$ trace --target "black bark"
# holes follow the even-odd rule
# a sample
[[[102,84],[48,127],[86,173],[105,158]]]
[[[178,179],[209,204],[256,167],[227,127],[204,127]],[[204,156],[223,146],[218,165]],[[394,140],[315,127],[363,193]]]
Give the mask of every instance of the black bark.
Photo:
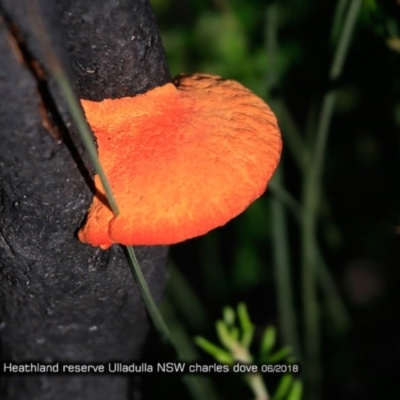
[[[115,360],[126,362],[139,359],[149,325],[145,309],[122,248],[116,245],[105,251],[79,242],[76,233],[84,218],[93,196],[89,179],[93,172],[66,109],[65,103],[56,86],[50,72],[48,55],[40,31],[45,29],[51,40],[52,48],[70,75],[79,97],[94,100],[135,95],[165,83],[170,78],[157,26],[149,2],[139,0],[59,0],[55,3],[47,1],[0,0],[1,19],[0,24],[0,329],[1,361],[24,362],[104,363]],[[127,399],[134,388],[126,376],[110,375],[14,375],[3,376],[0,397],[4,399],[97,399]],[[159,299],[163,290],[166,274],[166,247],[137,247],[138,259],[154,296]],[[44,119],[56,129],[43,128]],[[61,133],[61,141],[52,136]]]

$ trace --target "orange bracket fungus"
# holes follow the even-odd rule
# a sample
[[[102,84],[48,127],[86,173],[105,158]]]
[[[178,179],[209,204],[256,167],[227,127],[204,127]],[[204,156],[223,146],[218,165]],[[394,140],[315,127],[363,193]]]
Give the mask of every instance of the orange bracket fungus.
[[[81,100],[88,121],[97,139],[99,158],[110,183],[121,214],[115,217],[105,201],[104,191],[99,178],[95,176],[96,193],[85,223],[78,233],[80,241],[106,249],[115,242],[126,245],[149,245],[172,244],[204,234],[216,227],[223,225],[243,211],[248,205],[262,194],[278,163],[281,151],[281,137],[275,116],[265,102],[237,82],[210,75],[196,74],[179,76],[169,83],[138,96],[104,100],[100,102]]]

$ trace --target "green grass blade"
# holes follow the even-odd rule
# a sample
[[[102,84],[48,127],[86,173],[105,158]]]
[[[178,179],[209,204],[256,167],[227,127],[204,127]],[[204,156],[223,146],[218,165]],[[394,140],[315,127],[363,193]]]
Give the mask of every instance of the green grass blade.
[[[165,342],[169,342],[174,345],[171,335],[167,326],[154,300],[146,281],[142,272],[135,253],[132,246],[125,246],[129,256],[130,264],[132,273],[137,283],[142,296],[149,314],[152,320],[155,327]],[[177,346],[174,346],[177,352],[180,359],[183,359],[182,355],[180,351]]]
[[[316,227],[320,202],[321,184],[320,180],[322,175],[329,129],[336,99],[336,93],[331,91],[324,96],[317,129],[316,143],[310,165],[305,177],[303,187],[303,214],[302,237],[302,293],[304,308],[304,324],[306,377],[310,388],[309,399],[319,398],[319,388],[321,380],[320,349],[320,329],[319,324],[320,320],[316,281],[316,273],[318,258],[318,248]],[[344,17],[343,28],[340,34],[330,70],[329,77],[332,81],[337,79],[341,74],[361,4],[363,0],[353,0]],[[337,7],[341,7],[340,2]]]
[[[72,117],[83,142],[86,150],[94,167],[96,172],[99,176],[107,198],[107,200],[115,216],[120,214],[119,208],[113,195],[111,187],[99,160],[96,147],[82,110],[80,104],[75,95],[69,82],[65,72],[64,72],[59,64],[53,71],[53,75],[63,95],[70,113]]]
[[[200,359],[199,354],[192,338],[176,312],[175,307],[169,300],[168,296],[165,296],[160,307],[171,331],[172,336],[179,344],[181,351],[184,355],[184,360],[190,362]],[[221,400],[211,378],[207,376],[193,374],[191,375],[184,375],[182,378],[193,400]]]
[[[98,157],[96,148],[80,104],[73,90],[66,73],[52,48],[51,41],[47,34],[39,12],[37,3],[32,2],[29,8],[31,19],[31,25],[41,44],[44,52],[47,56],[52,74],[66,102],[67,107],[75,124],[96,171],[100,178],[108,200],[113,212],[116,216],[119,214],[119,209],[112,192],[111,187],[105,174]],[[157,307],[142,273],[133,248],[131,245],[126,247],[130,262],[131,270],[138,284],[139,289],[143,298],[149,314],[156,328],[164,340],[167,340],[174,345],[168,328],[162,316]],[[180,353],[178,347],[174,346],[179,357]]]
[[[272,216],[272,231],[274,266],[274,271],[277,288],[277,293],[279,320],[284,342],[292,347],[296,353],[296,357],[300,358],[300,348],[299,344],[296,316],[294,305],[292,279],[291,280],[292,272],[290,267],[288,235],[286,227],[286,211],[280,201],[275,197],[271,200]],[[277,6],[273,4],[267,8],[266,17],[266,49],[270,63],[268,78],[268,88],[272,88],[278,85],[275,63],[277,48]],[[282,167],[281,165],[275,173],[272,183],[275,188],[282,187]],[[294,136],[296,143],[301,140],[296,128]],[[274,99],[270,101],[274,106]],[[289,201],[292,206],[293,202]]]
[[[112,192],[111,187],[98,158],[96,147],[94,142],[88,125],[79,101],[76,96],[69,81],[68,77],[57,56],[53,49],[50,38],[47,33],[39,11],[39,4],[34,1],[28,5],[28,13],[33,31],[37,36],[39,42],[42,46],[43,52],[47,57],[49,65],[52,75],[64,98],[69,112],[74,122],[84,144],[87,152],[94,167],[101,180],[107,199],[112,210],[115,215],[119,215],[119,209]]]

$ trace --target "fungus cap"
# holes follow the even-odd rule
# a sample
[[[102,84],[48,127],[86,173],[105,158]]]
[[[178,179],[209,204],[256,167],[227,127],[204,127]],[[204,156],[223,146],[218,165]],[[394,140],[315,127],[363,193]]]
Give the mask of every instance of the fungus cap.
[[[265,102],[237,82],[210,75],[196,74],[178,76],[170,83],[138,96],[104,100],[100,102],[81,100],[88,121],[97,139],[99,157],[121,213],[115,217],[106,203],[104,192],[99,177],[95,176],[96,193],[86,220],[78,235],[80,241],[105,248],[114,243],[129,245],[149,245],[172,244],[204,234],[216,227],[223,225],[243,211],[248,205],[262,194],[278,163],[281,151],[281,137],[275,116]]]

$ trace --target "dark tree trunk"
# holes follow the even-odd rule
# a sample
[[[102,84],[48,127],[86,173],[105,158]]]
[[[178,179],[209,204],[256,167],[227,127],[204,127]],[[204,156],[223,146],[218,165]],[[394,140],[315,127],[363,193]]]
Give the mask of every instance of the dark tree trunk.
[[[0,321],[1,361],[24,362],[104,363],[111,360],[128,362],[139,358],[149,325],[144,306],[130,271],[123,249],[116,245],[107,251],[80,243],[76,236],[93,196],[90,177],[93,172],[66,110],[65,104],[50,74],[47,52],[40,44],[44,37],[39,35],[43,26],[47,32],[58,57],[68,72],[80,98],[99,100],[104,98],[130,96],[144,92],[169,80],[169,74],[158,30],[149,3],[141,0],[68,0],[46,1],[0,0],[1,13],[0,28]],[[129,398],[128,393],[133,391],[132,382],[126,376],[106,375],[14,375],[2,377],[1,399],[116,400]],[[165,266],[167,247],[137,247],[138,258],[154,296],[160,299],[166,275]],[[52,129],[43,128],[44,114],[51,116]],[[45,79],[38,66],[36,60],[44,67]],[[61,132],[61,142],[54,138],[57,132]]]

